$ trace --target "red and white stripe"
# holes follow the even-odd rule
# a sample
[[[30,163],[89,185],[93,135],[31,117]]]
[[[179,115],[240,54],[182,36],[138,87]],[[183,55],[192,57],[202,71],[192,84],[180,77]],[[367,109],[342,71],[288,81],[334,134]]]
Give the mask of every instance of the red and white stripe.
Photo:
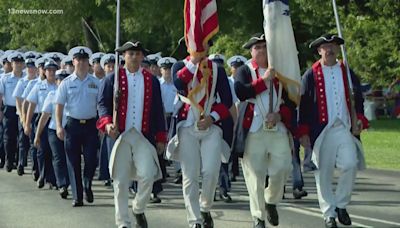
[[[218,23],[217,8],[216,0],[185,0],[184,12],[185,26],[185,39],[188,51],[191,55],[205,55],[205,51],[204,47],[207,42],[218,32],[219,27]]]

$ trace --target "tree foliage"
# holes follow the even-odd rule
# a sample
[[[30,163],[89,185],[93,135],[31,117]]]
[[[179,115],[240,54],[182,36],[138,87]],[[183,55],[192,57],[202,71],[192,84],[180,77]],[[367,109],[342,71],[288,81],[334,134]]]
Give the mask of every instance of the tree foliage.
[[[3,0],[0,3],[0,48],[5,49],[15,49],[23,47],[40,51],[58,51],[65,52],[70,48],[76,45],[87,45],[95,51],[113,51],[115,44],[115,21],[116,7],[115,0],[89,0],[85,1],[73,0],[66,1],[60,0],[47,1],[43,0],[25,1]],[[376,85],[387,85],[396,77],[400,76],[400,31],[398,27],[400,20],[400,0],[337,0],[342,27],[347,49],[350,66],[361,76],[364,82],[370,82]],[[174,57],[183,58],[184,52],[176,52],[177,42],[183,35],[183,0],[169,0],[165,1],[157,0],[121,0],[121,42],[134,39],[140,40],[153,52],[161,51],[165,57],[174,53]],[[220,31],[214,40],[214,45],[210,51],[221,53],[228,57],[239,53],[249,58],[249,52],[241,47],[251,34],[262,31],[263,16],[260,1],[217,0],[220,25]],[[300,65],[303,71],[319,57],[308,48],[309,43],[314,39],[325,33],[337,31],[332,9],[331,1],[309,0],[292,0],[290,3],[291,15],[299,56]],[[10,14],[8,9],[63,9],[63,15],[32,15]],[[92,32],[101,40],[99,44]]]

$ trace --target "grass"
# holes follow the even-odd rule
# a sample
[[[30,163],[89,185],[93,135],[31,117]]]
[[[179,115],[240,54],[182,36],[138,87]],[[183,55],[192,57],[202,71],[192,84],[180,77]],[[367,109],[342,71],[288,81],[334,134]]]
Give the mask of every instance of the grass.
[[[400,170],[400,120],[388,119],[382,119],[378,120],[370,121],[370,128],[362,133],[361,137],[363,144],[365,156],[368,168],[384,169],[393,170]]]

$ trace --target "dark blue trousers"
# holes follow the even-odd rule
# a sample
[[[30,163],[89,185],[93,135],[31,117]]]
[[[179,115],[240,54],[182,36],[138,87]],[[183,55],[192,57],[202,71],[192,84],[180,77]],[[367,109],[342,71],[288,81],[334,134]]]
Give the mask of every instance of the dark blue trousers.
[[[68,172],[66,160],[66,156],[64,148],[64,142],[62,141],[57,137],[56,130],[50,129],[49,127],[48,132],[48,139],[50,146],[52,154],[52,162],[54,170],[57,185],[59,188],[63,187],[67,187],[69,184]]]
[[[220,193],[224,194],[225,193],[230,191],[231,187],[231,185],[229,177],[229,164],[227,163],[221,163],[220,171],[219,175],[219,179]]]
[[[4,148],[3,131],[3,123],[4,122],[0,121],[0,164],[4,165],[5,163],[5,152]]]
[[[18,126],[18,117],[16,113],[16,107],[12,106],[5,106],[4,112],[3,123],[4,130],[3,134],[4,146],[5,150],[6,166],[10,166],[12,167],[14,165],[17,152],[17,148]]]
[[[32,129],[32,131],[30,137],[30,153],[32,161],[32,171],[35,177],[39,177],[39,171],[37,157],[37,149],[34,145],[34,140],[38,122],[39,116],[37,113],[35,113],[32,118],[33,121],[31,121]]]
[[[70,183],[74,200],[83,200],[83,184],[86,189],[91,189],[92,180],[97,166],[97,152],[99,141],[98,136],[98,132],[96,128],[96,119],[88,120],[84,123],[78,120],[68,117],[66,126],[65,127],[65,139],[64,144],[67,157],[67,163]],[[82,153],[84,158],[83,182],[82,180],[81,157]]]
[[[101,139],[101,143],[99,155],[99,180],[108,180],[110,179],[109,168],[108,170],[109,161],[109,157],[111,153],[111,150],[108,149],[108,143],[107,143],[109,136],[107,135],[103,135],[103,136]]]
[[[48,138],[48,123],[47,123],[43,130],[43,131],[40,137],[40,148],[37,152],[38,165],[39,173],[39,178],[45,180],[46,183],[49,183],[55,186],[56,186],[56,182],[53,165],[52,162],[52,154]]]
[[[292,179],[293,189],[297,189],[301,190],[303,189],[304,183],[301,169],[300,154],[299,155],[300,149],[300,144],[298,140],[296,138],[294,141],[294,151],[292,157],[292,163],[293,167],[292,172]]]
[[[18,143],[19,149],[18,147],[19,153],[18,167],[22,167],[26,166],[27,161],[27,157],[30,145],[29,140],[29,138],[24,132],[23,126],[19,120],[18,123],[18,128],[19,132]]]

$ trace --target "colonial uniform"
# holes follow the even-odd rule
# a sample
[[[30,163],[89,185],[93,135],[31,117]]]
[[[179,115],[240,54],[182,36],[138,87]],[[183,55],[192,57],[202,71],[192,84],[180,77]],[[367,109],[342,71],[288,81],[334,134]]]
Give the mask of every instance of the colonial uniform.
[[[52,154],[48,139],[47,132],[47,123],[46,125],[40,139],[40,148],[37,152],[37,157],[39,174],[39,178],[37,184],[39,188],[42,188],[46,182],[52,186],[56,186],[56,181],[54,173],[54,169],[52,163]],[[42,110],[43,105],[46,98],[49,92],[57,89],[55,82],[51,82],[46,79],[36,83],[30,92],[26,99],[31,105],[35,105],[35,110]],[[54,68],[57,70],[59,66],[57,64],[54,60],[48,59],[44,66],[44,69]],[[31,124],[32,119],[26,120],[26,124]],[[32,114],[27,113],[27,119]],[[31,110],[29,108],[28,112]],[[39,119],[38,117],[35,118]]]
[[[23,72],[20,76],[15,75],[14,71],[4,75],[0,80],[0,93],[2,96],[3,102],[3,112],[4,140],[6,167],[7,171],[11,172],[14,167],[14,164],[17,151],[18,127],[18,117],[16,113],[16,99],[12,95],[13,92],[19,80],[24,77]],[[23,54],[19,52],[14,52],[7,56],[8,62],[16,61],[23,62],[24,60]]]
[[[121,134],[116,141],[112,150],[109,167],[111,177],[113,181],[114,188],[115,214],[116,223],[118,227],[130,227],[130,221],[128,209],[128,189],[132,180],[136,180],[138,187],[136,196],[132,204],[133,212],[140,227],[147,227],[147,223],[145,219],[144,212],[152,191],[153,182],[162,178],[155,147],[156,142],[164,143],[166,140],[165,122],[163,112],[159,81],[148,71],[141,68],[136,72],[130,72],[124,68],[119,68],[119,90],[121,91],[118,112],[119,131]],[[104,132],[106,125],[112,123],[113,107],[113,97],[114,79],[115,75],[111,74],[106,77],[104,82],[101,87],[99,95],[99,114],[100,118],[97,123],[97,128]],[[139,50],[145,53],[146,51],[142,46],[139,41],[135,42],[128,42],[118,49],[119,53],[129,50]]]
[[[195,101],[205,110],[205,115],[209,115],[213,118],[214,122],[206,131],[197,130],[197,122],[200,117],[199,110],[188,102],[183,105],[178,116],[178,129],[176,135],[169,143],[167,151],[173,159],[179,160],[181,163],[183,179],[183,186],[182,184],[188,222],[191,227],[197,225],[204,223],[205,227],[212,227],[213,223],[210,212],[214,198],[221,162],[221,154],[224,148],[228,148],[222,137],[221,121],[230,117],[229,109],[232,105],[232,98],[227,77],[224,69],[206,58],[206,63],[211,72],[204,88],[194,96]],[[175,63],[173,68],[174,82],[176,87],[181,94],[186,95],[194,88],[198,86],[203,76],[200,69],[195,76],[196,66],[188,59]],[[199,175],[202,174],[202,187],[201,194],[199,197]],[[217,94],[219,97],[220,103],[216,102]]]
[[[98,79],[88,73],[81,79],[74,73],[64,79],[58,88],[55,103],[64,106],[64,112],[66,112],[67,120],[65,128],[65,151],[67,155],[67,162],[70,182],[73,195],[73,206],[83,206],[83,190],[85,190],[86,202],[93,203],[92,181],[97,164],[98,134],[96,127],[98,94],[100,83]],[[73,58],[79,58],[88,59],[92,53],[88,47],[79,46],[73,48],[69,51],[69,55]],[[83,154],[85,165],[82,179],[81,158],[81,154]]]
[[[325,219],[332,218],[336,218],[337,211],[345,208],[349,204],[355,180],[357,167],[364,168],[365,164],[360,141],[351,134],[351,126],[350,105],[347,73],[343,62],[338,62],[332,66],[326,66],[319,61],[313,64],[311,69],[307,70],[303,76],[302,83],[302,94],[300,106],[300,113],[298,133],[299,137],[305,135],[309,135],[313,152],[313,160],[318,169],[315,174],[319,204],[322,212]],[[357,118],[362,121],[364,127],[368,127],[368,122],[363,114],[363,98],[360,89],[360,82],[351,70],[351,78],[355,94],[355,107],[357,114]],[[335,43],[339,45],[344,43],[343,39],[331,34],[319,38],[312,43],[309,47],[317,48],[324,43]],[[334,194],[332,186],[334,168],[336,167],[341,171],[335,193]],[[340,215],[338,220],[341,221]]]
[[[251,215],[256,220],[256,224],[260,219],[263,223],[265,216],[265,202],[267,203],[268,217],[268,221],[273,225],[279,224],[276,206],[282,198],[284,189],[284,185],[291,170],[291,151],[290,142],[291,138],[290,131],[292,128],[292,119],[295,115],[295,103],[289,99],[287,91],[283,88],[282,83],[276,77],[273,82],[273,88],[270,88],[261,77],[265,73],[267,69],[259,67],[255,61],[251,60],[248,64],[240,67],[236,72],[234,85],[237,97],[243,102],[247,102],[247,106],[245,110],[243,121],[238,123],[242,127],[248,132],[245,144],[242,166],[246,184],[249,194]],[[276,123],[277,131],[268,131],[265,126],[266,117],[268,113],[270,90],[272,89],[273,98],[273,113],[279,112],[282,122]],[[266,42],[263,33],[253,37],[242,47],[249,49],[258,42]],[[265,189],[265,180],[267,174],[269,177],[269,185]]]

